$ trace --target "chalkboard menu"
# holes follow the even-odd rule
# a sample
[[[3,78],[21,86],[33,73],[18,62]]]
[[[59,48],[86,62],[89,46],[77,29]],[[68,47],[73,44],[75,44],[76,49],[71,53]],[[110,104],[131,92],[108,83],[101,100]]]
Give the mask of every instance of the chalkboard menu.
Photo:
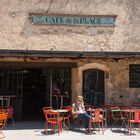
[[[132,88],[140,88],[140,64],[130,64],[129,67],[129,87]]]

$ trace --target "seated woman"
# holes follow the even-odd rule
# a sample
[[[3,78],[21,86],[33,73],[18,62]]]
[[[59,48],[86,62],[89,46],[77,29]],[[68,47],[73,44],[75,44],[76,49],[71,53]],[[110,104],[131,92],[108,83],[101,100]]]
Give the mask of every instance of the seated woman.
[[[75,102],[72,106],[72,113],[74,120],[75,120],[73,126],[75,125],[75,121],[81,119],[84,119],[85,125],[85,131],[88,132],[89,132],[88,126],[90,117],[85,110],[85,108],[83,98],[82,96],[77,96],[76,104]]]

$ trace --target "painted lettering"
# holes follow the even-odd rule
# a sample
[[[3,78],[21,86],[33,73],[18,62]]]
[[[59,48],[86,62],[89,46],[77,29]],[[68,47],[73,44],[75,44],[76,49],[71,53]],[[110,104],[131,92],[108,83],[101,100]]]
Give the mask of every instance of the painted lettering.
[[[90,16],[86,17],[85,15],[85,17],[75,16],[64,16],[66,15],[58,16],[52,15],[47,16],[43,15],[44,16],[40,15],[41,16],[37,15],[33,15],[32,18],[31,17],[33,23],[38,24],[44,24],[48,25],[52,24],[59,25],[77,25],[81,26],[79,25],[90,26],[113,26],[111,27],[115,26],[115,17],[95,17],[91,16],[90,18]]]

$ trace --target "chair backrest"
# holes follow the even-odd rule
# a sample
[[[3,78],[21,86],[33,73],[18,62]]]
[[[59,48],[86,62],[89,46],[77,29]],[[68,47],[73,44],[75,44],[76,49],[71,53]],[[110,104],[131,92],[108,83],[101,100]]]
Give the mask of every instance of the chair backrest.
[[[8,115],[8,112],[0,112],[0,126],[4,126]]]
[[[70,111],[71,111],[72,107],[71,109],[71,106],[62,106],[62,110],[63,109]]]
[[[46,113],[50,110],[53,110],[53,108],[51,107],[43,107],[43,111],[46,119],[47,119],[46,116],[47,118],[46,114],[47,115]]]
[[[140,121],[140,109],[133,109],[134,113],[134,119],[136,122]]]
[[[100,112],[101,114],[101,109],[93,109],[96,111],[94,113],[95,121],[97,121],[97,122],[101,120],[100,115],[101,115]]]
[[[121,118],[120,119],[122,118],[121,109],[118,107],[112,107],[111,110],[111,112],[113,120]]]
[[[47,113],[46,114],[52,117],[59,117],[60,115],[60,113],[58,112],[52,111],[54,110],[50,110],[45,112]]]
[[[52,120],[52,118],[56,118],[60,117],[60,113],[59,112],[55,112],[52,110],[44,110],[44,114],[47,121]]]
[[[51,107],[43,107],[43,111],[53,110],[53,108]]]
[[[0,111],[3,111],[4,109],[1,105],[0,107]]]
[[[43,107],[43,110],[50,110],[54,108],[50,106],[48,107]]]
[[[131,107],[129,106],[122,106],[120,107],[123,111],[123,109],[131,109]]]

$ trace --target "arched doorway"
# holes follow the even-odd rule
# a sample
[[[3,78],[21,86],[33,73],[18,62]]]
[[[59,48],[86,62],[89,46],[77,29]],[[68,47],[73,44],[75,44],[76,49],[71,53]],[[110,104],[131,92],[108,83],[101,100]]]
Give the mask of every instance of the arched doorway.
[[[104,71],[97,69],[88,69],[83,71],[83,94],[85,103],[92,105],[96,107],[100,107],[103,103],[104,105],[105,99],[105,92],[104,87],[105,83],[104,76]]]

